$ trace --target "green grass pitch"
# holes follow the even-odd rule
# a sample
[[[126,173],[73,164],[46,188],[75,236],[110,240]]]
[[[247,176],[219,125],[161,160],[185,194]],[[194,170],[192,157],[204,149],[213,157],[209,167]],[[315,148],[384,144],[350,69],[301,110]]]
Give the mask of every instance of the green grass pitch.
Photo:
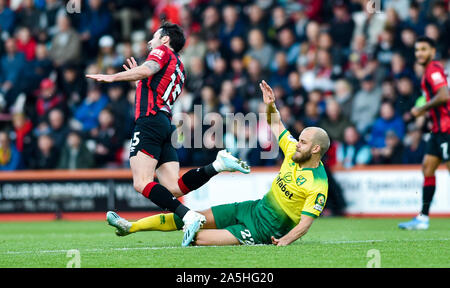
[[[118,237],[113,233],[114,229],[103,222],[77,222],[67,221],[16,223],[0,223],[0,267],[66,267],[73,257],[68,251],[74,249],[79,251],[79,263],[82,268],[95,267],[185,267],[193,268],[202,267],[234,268],[245,267],[249,268],[333,267],[347,267],[364,268],[376,258],[380,267],[450,267],[450,219],[432,219],[429,231],[402,231],[397,228],[397,224],[405,219],[318,218],[313,225],[308,234],[301,239],[287,247],[277,247],[269,245],[259,246],[215,247],[180,247],[183,232],[142,232],[124,237]]]

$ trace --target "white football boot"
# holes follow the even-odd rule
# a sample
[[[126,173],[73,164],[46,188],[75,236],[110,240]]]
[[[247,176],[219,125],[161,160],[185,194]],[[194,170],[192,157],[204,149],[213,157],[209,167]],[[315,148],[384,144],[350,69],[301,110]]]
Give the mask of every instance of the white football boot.
[[[245,174],[251,173],[250,172],[250,166],[248,166],[246,162],[233,156],[232,154],[224,149],[218,152],[216,159],[212,164],[215,170],[218,172],[228,171],[231,172],[239,171]]]

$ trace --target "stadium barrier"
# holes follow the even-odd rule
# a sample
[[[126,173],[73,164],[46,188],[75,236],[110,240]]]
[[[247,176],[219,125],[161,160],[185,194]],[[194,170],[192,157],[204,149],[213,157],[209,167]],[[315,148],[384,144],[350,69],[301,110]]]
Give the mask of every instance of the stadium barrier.
[[[74,219],[90,219],[84,216],[88,211],[93,218],[104,217],[104,211],[111,210],[135,212],[136,217],[161,211],[160,209],[133,189],[131,170],[66,170],[1,172],[0,177],[0,219],[21,219],[25,214],[40,213],[48,218],[60,217],[63,212],[65,216],[72,215]],[[334,169],[334,176],[343,189],[347,206],[346,213],[351,216],[409,216],[419,212],[421,200],[422,180],[421,167],[417,165],[410,166],[368,166],[350,169]],[[275,168],[262,168],[252,167],[252,174],[246,175],[239,173],[222,173],[193,193],[188,194],[182,199],[188,207],[198,210],[205,209],[215,205],[261,198],[269,189],[279,170]],[[444,165],[437,170],[437,188],[431,211],[435,216],[450,216],[450,176]],[[181,175],[189,169],[185,168],[180,171]]]

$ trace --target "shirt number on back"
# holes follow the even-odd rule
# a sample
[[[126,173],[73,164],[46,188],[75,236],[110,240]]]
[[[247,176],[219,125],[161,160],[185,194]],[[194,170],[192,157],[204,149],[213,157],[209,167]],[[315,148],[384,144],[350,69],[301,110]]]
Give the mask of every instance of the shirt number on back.
[[[181,93],[181,86],[184,82],[184,76],[180,69],[178,63],[174,72],[171,76],[171,81],[167,87],[164,94],[162,98],[170,107],[172,106],[176,99]],[[180,81],[175,85],[175,82],[178,77],[180,77]],[[171,101],[169,101],[169,95],[173,95]]]

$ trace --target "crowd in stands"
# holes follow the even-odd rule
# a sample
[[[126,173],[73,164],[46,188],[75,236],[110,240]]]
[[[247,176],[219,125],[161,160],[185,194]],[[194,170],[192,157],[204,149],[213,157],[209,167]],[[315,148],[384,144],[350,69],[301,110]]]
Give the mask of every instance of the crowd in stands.
[[[195,107],[200,104],[203,117],[225,116],[229,113],[260,113],[265,111],[259,84],[264,79],[273,87],[282,120],[295,138],[307,126],[321,126],[329,133],[333,142],[326,159],[328,165],[350,168],[356,165],[385,164],[418,164],[424,155],[424,141],[429,127],[427,118],[414,119],[409,112],[421,95],[420,81],[423,68],[415,63],[414,44],[416,38],[424,34],[437,42],[437,58],[446,68],[450,68],[450,5],[448,0],[265,0],[244,1],[198,0],[83,0],[78,7],[72,1],[50,0],[0,0],[0,170],[35,169],[66,169],[127,167],[129,142],[133,132],[135,83],[99,84],[85,78],[85,74],[105,73],[109,74],[121,71],[126,60],[132,56],[142,65],[148,55],[147,44],[163,20],[183,26],[188,41],[181,55],[187,74],[185,86],[174,108],[174,113],[185,113],[193,119],[191,128],[206,119],[196,119]],[[200,166],[212,161],[220,147],[213,147],[219,142],[252,166],[276,165],[279,159],[263,159],[260,153],[270,149],[270,130],[262,119],[255,125],[241,125],[224,132],[223,139],[205,132],[211,125],[203,124],[203,146],[192,148],[180,147],[178,151],[181,166]],[[257,148],[237,146],[240,138],[249,139],[257,134]],[[370,5],[375,3],[380,4],[377,11]]]

